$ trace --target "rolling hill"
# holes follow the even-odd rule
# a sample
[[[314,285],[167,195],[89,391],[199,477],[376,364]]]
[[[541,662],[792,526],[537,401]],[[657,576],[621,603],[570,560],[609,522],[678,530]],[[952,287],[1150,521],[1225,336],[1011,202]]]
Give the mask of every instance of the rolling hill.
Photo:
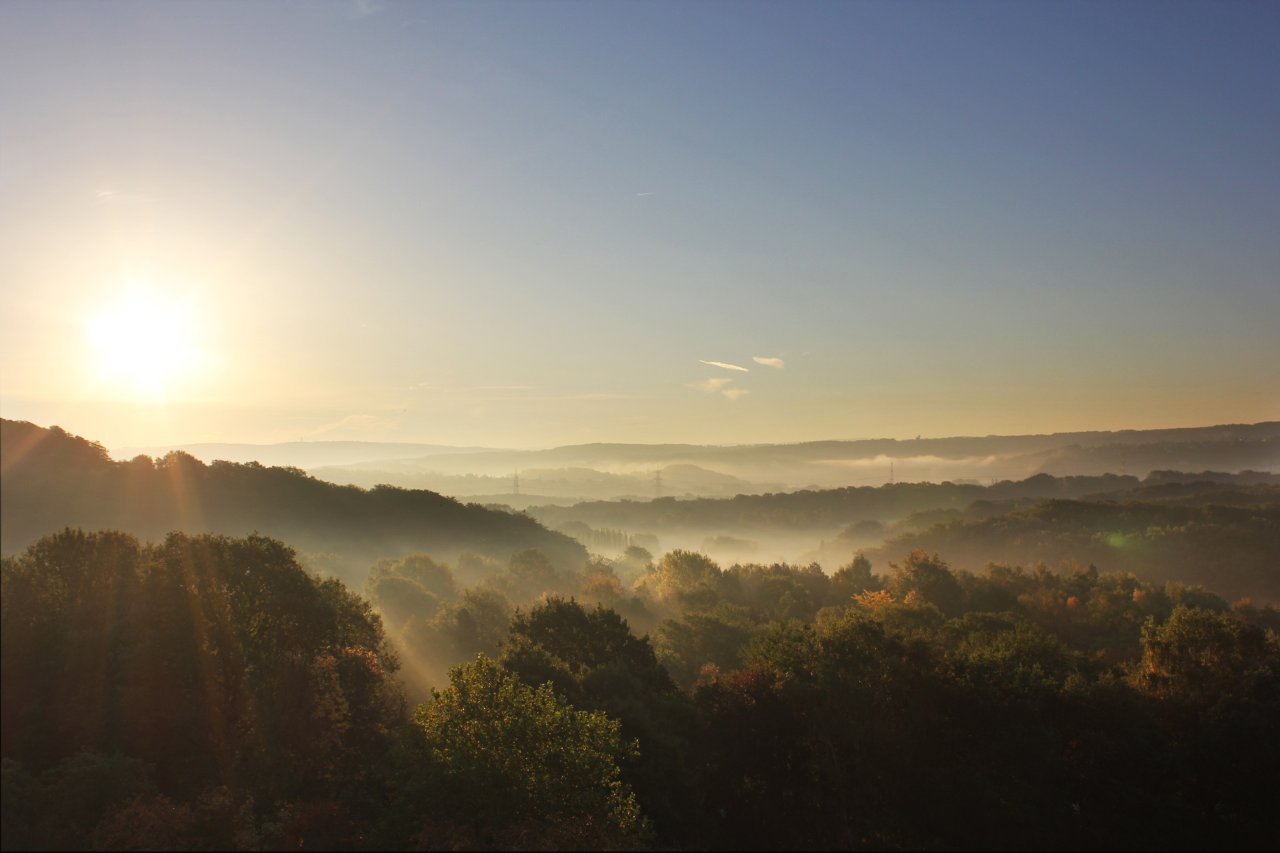
[[[446,561],[468,552],[505,562],[515,552],[536,548],[560,566],[576,568],[586,557],[585,549],[571,538],[548,530],[529,517],[465,504],[433,492],[386,487],[369,490],[318,481],[296,468],[265,467],[257,463],[204,462],[177,451],[155,460],[143,455],[126,462],[112,461],[102,446],[53,427],[46,429],[26,422],[0,421],[0,540],[5,554],[14,554],[41,536],[68,526],[89,529],[119,529],[144,539],[157,539],[174,530],[242,536],[256,531],[285,541],[300,550],[337,556],[326,562],[345,578],[362,584],[368,564],[380,557],[423,551]]]

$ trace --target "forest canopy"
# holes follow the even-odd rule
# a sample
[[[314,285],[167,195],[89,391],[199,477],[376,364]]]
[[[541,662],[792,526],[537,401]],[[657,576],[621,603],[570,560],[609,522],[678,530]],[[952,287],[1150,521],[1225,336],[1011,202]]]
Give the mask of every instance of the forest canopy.
[[[835,574],[786,564],[721,566],[696,553],[674,552],[643,562],[631,584],[605,584],[623,565],[590,561],[578,572],[548,574],[531,554],[507,567],[510,583],[464,587],[446,564],[420,556],[380,563],[369,574],[379,609],[403,623],[391,638],[374,608],[337,581],[307,574],[288,547],[270,538],[174,534],[145,546],[126,533],[69,530],[44,538],[2,564],[4,848],[453,849],[686,848],[1269,847],[1277,831],[1274,721],[1280,713],[1280,612],[1241,601],[1233,605],[1205,589],[1080,569],[1068,573],[994,565],[981,575],[955,570],[939,555],[913,550],[886,577],[859,556]],[[460,661],[429,690],[398,679],[449,636]],[[436,622],[423,634],[410,601]]]

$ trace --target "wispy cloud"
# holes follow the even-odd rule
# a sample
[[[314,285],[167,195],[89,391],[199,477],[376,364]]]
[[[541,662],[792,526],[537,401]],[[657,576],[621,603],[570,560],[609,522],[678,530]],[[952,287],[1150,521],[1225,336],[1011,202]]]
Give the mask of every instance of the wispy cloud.
[[[771,357],[753,356],[753,361],[761,365],[778,369],[782,369],[785,364],[784,360],[779,357]]]
[[[720,362],[720,361],[698,360],[703,364],[720,368],[725,369],[744,372],[749,372],[749,368],[730,363]]]
[[[719,394],[730,400],[736,400],[749,393],[747,389],[728,386],[735,380],[727,377],[713,377],[699,382],[689,383],[687,387],[710,394]]]

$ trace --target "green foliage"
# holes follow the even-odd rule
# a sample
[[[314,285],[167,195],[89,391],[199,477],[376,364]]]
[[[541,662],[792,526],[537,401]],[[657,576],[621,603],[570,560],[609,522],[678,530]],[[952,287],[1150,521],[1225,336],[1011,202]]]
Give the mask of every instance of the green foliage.
[[[549,683],[577,709],[600,710],[621,722],[623,737],[637,740],[641,751],[622,760],[623,775],[653,820],[658,839],[672,844],[687,836],[691,819],[686,809],[694,779],[684,761],[688,750],[690,706],[659,662],[647,638],[637,638],[617,612],[598,606],[590,611],[574,601],[553,598],[512,619],[511,637],[503,651],[501,664],[531,686]]]
[[[947,623],[940,632],[940,645],[956,679],[975,688],[990,692],[994,701],[1011,701],[1060,691],[1070,676],[1079,669],[1080,661],[1057,638],[1030,622],[1007,614],[969,613]]]
[[[391,676],[398,665],[369,606],[337,582],[306,575],[283,544],[258,536],[242,539],[172,534],[160,545],[144,545],[116,531],[92,534],[69,530],[39,541],[18,558],[5,561],[3,572],[3,751],[39,775],[44,790],[56,793],[38,812],[77,835],[78,845],[107,805],[96,792],[118,799],[157,794],[187,802],[209,787],[222,785],[264,801],[361,798],[370,778],[371,764],[404,718],[403,700]],[[145,766],[157,789],[121,780],[119,769]],[[80,820],[49,818],[52,803],[64,803]]]
[[[390,630],[398,631],[412,618],[429,619],[440,610],[442,603],[437,595],[424,589],[420,584],[409,578],[388,574],[370,578],[366,588],[369,599],[377,608]]]
[[[699,602],[715,596],[715,585],[721,574],[720,568],[705,555],[692,551],[676,550],[665,554],[652,570],[637,582],[637,590],[662,602],[674,599],[690,602]]]
[[[371,570],[366,588],[370,600],[383,616],[391,630],[398,631],[412,618],[429,619],[439,610],[442,604],[457,600],[459,591],[451,570],[424,554],[415,554],[394,560],[386,559],[378,561]]]
[[[637,545],[629,545],[614,563],[615,569],[622,580],[628,584],[634,582],[653,569],[653,556],[650,551]]]
[[[529,549],[512,554],[505,571],[494,578],[492,584],[510,599],[521,601],[535,599],[543,595],[571,592],[575,584],[572,577],[559,571],[543,553],[537,550]]]
[[[613,563],[597,556],[588,561],[582,572],[582,580],[579,587],[580,593],[585,600],[592,601],[605,605],[611,605],[623,598],[625,594],[622,579],[618,576]]]
[[[709,611],[687,612],[681,620],[668,619],[660,625],[658,633],[658,656],[679,685],[690,686],[702,670],[709,665],[722,669],[733,669],[741,665],[741,651],[755,633],[756,627],[745,608],[729,604],[721,604]]]
[[[1209,706],[1232,695],[1253,678],[1266,674],[1280,672],[1280,643],[1273,632],[1269,635],[1257,627],[1243,623],[1227,613],[1178,606],[1163,624],[1151,618],[1144,627],[1142,634],[1144,653],[1138,669],[1137,682],[1142,688],[1160,696],[1197,706]]]
[[[449,688],[435,693],[431,701],[418,709],[414,720],[421,729],[425,761],[437,781],[434,801],[425,804],[423,842],[433,843],[433,834],[456,835],[452,823],[470,823],[479,839],[502,842],[534,827],[574,846],[614,847],[633,843],[646,826],[634,795],[622,780],[619,762],[634,754],[635,746],[622,741],[619,724],[600,712],[577,711],[562,701],[548,684],[533,688],[481,655],[474,663],[452,669]]]
[[[574,601],[552,597],[526,614],[519,613],[512,619],[510,630],[513,643],[522,643],[542,649],[562,664],[579,682],[588,679],[591,674],[606,668],[619,668],[636,678],[642,690],[660,693],[672,692],[674,686],[660,665],[648,641],[633,636],[625,621],[614,611],[598,606],[589,612]]]
[[[406,556],[396,560],[379,560],[370,573],[370,579],[388,576],[401,577],[414,582],[425,591],[446,602],[457,600],[459,593],[459,588],[449,567],[432,559],[429,555],[420,553]]]
[[[843,566],[832,575],[826,603],[847,605],[853,596],[868,591],[874,592],[883,589],[883,580],[872,573],[872,564],[860,551],[850,563]]]
[[[1232,597],[1251,595],[1280,600],[1280,576],[1274,571],[1280,552],[1280,490],[1275,486],[1252,486],[1236,505],[1118,502],[1099,500],[1049,500],[989,517],[979,516],[903,534],[885,544],[874,556],[889,555],[910,549],[946,552],[956,566],[977,567],[992,561],[1009,564],[1084,562],[1110,572],[1131,573],[1149,580],[1203,584]]]
[[[811,620],[830,594],[831,581],[816,563],[801,568],[782,564],[762,565],[752,564],[747,566],[735,565],[726,572],[721,585],[723,599],[748,608],[757,618],[765,621],[786,620]]]
[[[895,571],[888,584],[888,588],[896,598],[908,603],[928,604],[937,607],[946,617],[960,614],[964,604],[964,592],[948,565],[935,554],[931,556],[920,550],[913,550],[900,566],[894,566]]]
[[[913,604],[867,589],[846,606],[824,608],[814,623],[795,621],[759,626],[741,652],[741,667],[705,667],[695,687],[701,730],[693,739],[692,763],[704,767],[702,813],[721,816],[705,829],[708,846],[767,848],[1121,847],[1241,844],[1265,847],[1277,828],[1271,804],[1278,793],[1274,723],[1280,704],[1274,647],[1256,643],[1262,632],[1220,608],[1221,600],[1197,589],[1150,584],[1089,568],[1064,575],[995,566],[985,578],[953,573],[936,556],[910,555],[889,586]],[[1198,600],[1208,609],[1192,611],[1215,630],[1180,631],[1188,653],[1162,659],[1182,662],[1182,688],[1137,668],[1130,689],[1121,664],[1137,661],[1141,625],[1150,615],[1175,612],[1174,600]],[[974,603],[1003,602],[1002,612],[973,612]],[[1204,672],[1220,674],[1217,685],[1200,684]],[[1196,705],[1187,696],[1218,697],[1216,703]],[[958,615],[948,621],[935,603],[940,601]]]
[[[429,695],[431,688],[446,683],[450,667],[480,654],[497,656],[508,635],[511,606],[505,596],[491,588],[467,589],[456,602],[442,605],[438,609],[411,617],[396,637],[407,666],[407,680],[414,693],[423,697]]]
[[[818,657],[818,634],[813,625],[799,622],[777,622],[765,629],[745,646],[742,655],[746,667],[766,670],[786,678],[810,677]]]

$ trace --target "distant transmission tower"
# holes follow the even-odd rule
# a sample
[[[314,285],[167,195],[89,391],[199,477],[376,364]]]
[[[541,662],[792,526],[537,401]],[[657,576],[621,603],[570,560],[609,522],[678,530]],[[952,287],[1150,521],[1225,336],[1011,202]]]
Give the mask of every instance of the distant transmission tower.
[[[520,489],[518,473],[518,468],[513,474],[513,492],[517,497],[520,493]]]
[[[890,475],[890,485],[893,485],[895,481],[894,476],[894,463],[891,458]]]
[[[662,483],[660,470],[656,470],[655,473],[654,488],[655,498],[661,496]]]

